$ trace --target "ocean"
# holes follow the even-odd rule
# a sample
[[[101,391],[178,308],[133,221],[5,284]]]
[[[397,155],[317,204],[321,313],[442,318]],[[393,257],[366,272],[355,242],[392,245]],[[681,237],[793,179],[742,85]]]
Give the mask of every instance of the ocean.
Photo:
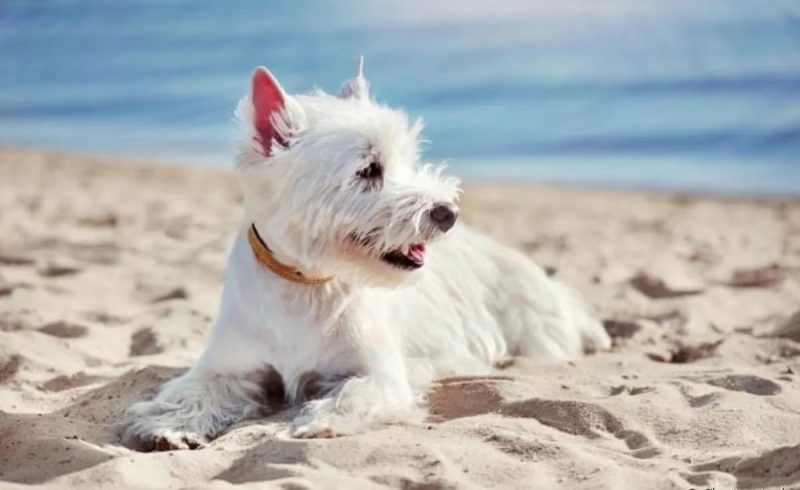
[[[425,119],[425,160],[446,161],[451,171],[464,177],[721,192],[800,195],[800,1],[765,0],[427,1],[255,1],[204,2],[184,0],[5,0],[0,3],[0,144],[93,154],[133,156],[196,165],[231,165],[233,133],[232,113],[256,65],[267,65],[290,93],[320,88],[334,92],[351,76],[358,56],[363,54],[375,97]]]

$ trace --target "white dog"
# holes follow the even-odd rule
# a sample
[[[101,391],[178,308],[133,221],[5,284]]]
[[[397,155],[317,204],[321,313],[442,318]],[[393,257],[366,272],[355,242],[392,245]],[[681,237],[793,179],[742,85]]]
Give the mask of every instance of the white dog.
[[[133,405],[127,434],[156,449],[195,448],[231,424],[274,410],[282,402],[302,404],[291,430],[294,437],[325,437],[356,432],[382,422],[414,419],[434,376],[489,373],[497,361],[517,355],[552,361],[573,358],[610,345],[608,335],[576,296],[526,257],[456,223],[459,181],[442,175],[442,169],[421,163],[417,140],[422,127],[420,120],[410,124],[405,114],[372,101],[360,62],[357,76],[345,84],[339,97],[321,93],[288,96],[268,70],[259,67],[253,75],[251,93],[239,103],[237,115],[245,129],[237,166],[245,198],[246,218],[229,258],[220,314],[204,354],[188,372],[166,384],[154,400]]]

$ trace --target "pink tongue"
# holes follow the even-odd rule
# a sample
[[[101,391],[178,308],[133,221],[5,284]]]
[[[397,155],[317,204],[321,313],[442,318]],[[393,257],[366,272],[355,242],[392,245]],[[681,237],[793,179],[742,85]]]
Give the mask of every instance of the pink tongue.
[[[408,253],[409,257],[416,261],[420,262],[424,260],[426,251],[426,244],[416,244],[411,246]]]

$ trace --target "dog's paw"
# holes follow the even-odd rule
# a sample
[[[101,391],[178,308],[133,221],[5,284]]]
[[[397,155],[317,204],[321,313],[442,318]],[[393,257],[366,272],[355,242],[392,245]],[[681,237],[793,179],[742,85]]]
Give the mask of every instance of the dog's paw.
[[[161,451],[183,450],[187,449],[192,450],[202,448],[207,442],[206,438],[198,434],[191,432],[172,430],[165,430],[154,433],[135,436],[134,448],[142,452]]]
[[[307,439],[334,438],[340,436],[333,428],[325,424],[314,423],[310,423],[294,427],[291,433],[292,438]]]
[[[139,419],[128,425],[122,435],[122,443],[131,449],[144,452],[159,451],[167,451],[185,449],[194,450],[202,447],[209,441],[206,437],[179,424],[172,425],[160,423],[155,423],[151,420],[145,419]]]

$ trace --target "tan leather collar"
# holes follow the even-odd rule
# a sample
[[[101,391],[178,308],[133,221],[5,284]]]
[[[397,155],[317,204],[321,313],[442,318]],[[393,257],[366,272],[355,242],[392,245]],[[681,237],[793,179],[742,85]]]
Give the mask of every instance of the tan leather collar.
[[[331,280],[333,277],[324,277],[320,278],[307,276],[300,271],[292,267],[279,262],[274,256],[272,252],[259,235],[254,224],[252,224],[248,231],[248,240],[258,262],[269,269],[278,276],[295,283],[307,285],[316,285],[323,284]]]

